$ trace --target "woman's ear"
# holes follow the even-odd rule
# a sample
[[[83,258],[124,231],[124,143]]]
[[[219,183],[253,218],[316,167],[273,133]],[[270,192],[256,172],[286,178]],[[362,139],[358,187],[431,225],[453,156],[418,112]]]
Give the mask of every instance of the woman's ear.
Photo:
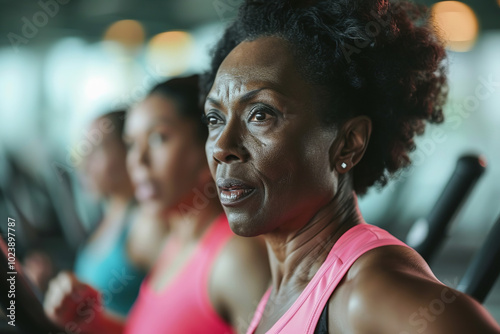
[[[368,145],[372,129],[371,119],[366,116],[360,116],[346,120],[337,133],[337,136],[332,145],[330,157],[332,169],[335,168],[339,174],[344,174],[351,170],[362,158]]]

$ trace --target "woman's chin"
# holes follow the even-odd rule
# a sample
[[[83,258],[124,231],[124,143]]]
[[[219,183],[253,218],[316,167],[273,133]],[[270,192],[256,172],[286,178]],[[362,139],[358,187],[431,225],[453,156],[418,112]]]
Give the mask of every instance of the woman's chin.
[[[231,230],[237,235],[244,237],[254,237],[266,233],[260,223],[263,222],[255,214],[251,215],[249,214],[229,212],[226,211],[226,213]]]

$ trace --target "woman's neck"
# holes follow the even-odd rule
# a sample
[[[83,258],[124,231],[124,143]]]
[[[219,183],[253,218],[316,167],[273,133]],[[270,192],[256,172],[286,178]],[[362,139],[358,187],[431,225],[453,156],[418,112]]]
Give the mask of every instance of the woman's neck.
[[[313,217],[298,230],[286,235],[272,233],[265,236],[270,259],[274,293],[281,295],[281,291],[286,295],[290,295],[290,290],[302,291],[323,263],[336,241],[350,228],[364,222],[358,208],[356,195],[351,189],[337,192],[331,201],[319,209]]]
[[[166,219],[168,222],[170,229],[170,233],[187,241],[190,240],[195,241],[200,238],[211,224],[223,211],[219,201],[217,197],[213,198],[205,198],[206,202],[200,208],[196,209],[195,206],[189,208],[191,209],[177,209],[167,215]]]
[[[127,210],[133,198],[129,196],[110,196],[105,202],[105,218],[112,219],[123,216]]]

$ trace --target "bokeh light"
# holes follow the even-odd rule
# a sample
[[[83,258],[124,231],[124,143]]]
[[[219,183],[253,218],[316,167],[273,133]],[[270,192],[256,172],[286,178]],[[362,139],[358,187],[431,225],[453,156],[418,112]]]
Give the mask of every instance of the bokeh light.
[[[145,32],[143,26],[138,21],[132,20],[121,20],[112,24],[106,31],[103,39],[106,41],[110,41],[118,43],[127,48],[134,49],[139,48],[143,44],[145,37]]]
[[[190,64],[193,45],[193,38],[189,33],[182,31],[167,31],[159,34],[153,37],[148,44],[147,49],[147,57],[148,65],[156,70],[156,72],[164,76],[173,76],[181,74],[187,70]]]
[[[441,1],[432,6],[432,15],[434,23],[446,43],[448,49],[459,52],[464,52],[468,51],[474,46],[479,30],[479,25],[476,15],[472,9],[464,3],[457,1]]]

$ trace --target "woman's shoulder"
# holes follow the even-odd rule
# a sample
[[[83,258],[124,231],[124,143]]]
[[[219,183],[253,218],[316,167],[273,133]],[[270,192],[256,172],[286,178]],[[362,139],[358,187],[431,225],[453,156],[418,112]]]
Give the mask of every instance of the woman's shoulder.
[[[269,270],[268,258],[265,243],[260,237],[249,238],[233,235],[222,248],[219,255],[215,261],[213,270],[216,271],[230,272],[236,274],[239,272],[246,272],[253,269],[258,269],[267,273]]]
[[[346,280],[360,279],[367,274],[371,275],[375,273],[385,274],[396,273],[404,273],[439,283],[428,264],[425,261],[414,249],[401,245],[387,245],[372,249],[359,257],[350,268],[346,276]]]
[[[232,236],[224,246],[215,260],[214,264],[211,271],[209,293],[212,304],[219,314],[227,314],[229,322],[234,326],[243,326],[247,320],[251,319],[256,307],[262,296],[270,284],[270,268],[264,242],[257,238],[245,238],[237,236]],[[247,329],[245,324],[245,328],[238,328],[238,332],[243,332]],[[246,320],[242,322],[237,319]]]
[[[443,284],[436,278],[427,264],[417,252],[410,248],[402,246],[384,246],[372,250],[363,255],[355,262],[330,300],[329,318],[331,323],[342,321],[342,326],[349,327],[355,333],[472,333],[500,333],[494,320],[482,310],[482,306],[471,298],[460,292]]]

